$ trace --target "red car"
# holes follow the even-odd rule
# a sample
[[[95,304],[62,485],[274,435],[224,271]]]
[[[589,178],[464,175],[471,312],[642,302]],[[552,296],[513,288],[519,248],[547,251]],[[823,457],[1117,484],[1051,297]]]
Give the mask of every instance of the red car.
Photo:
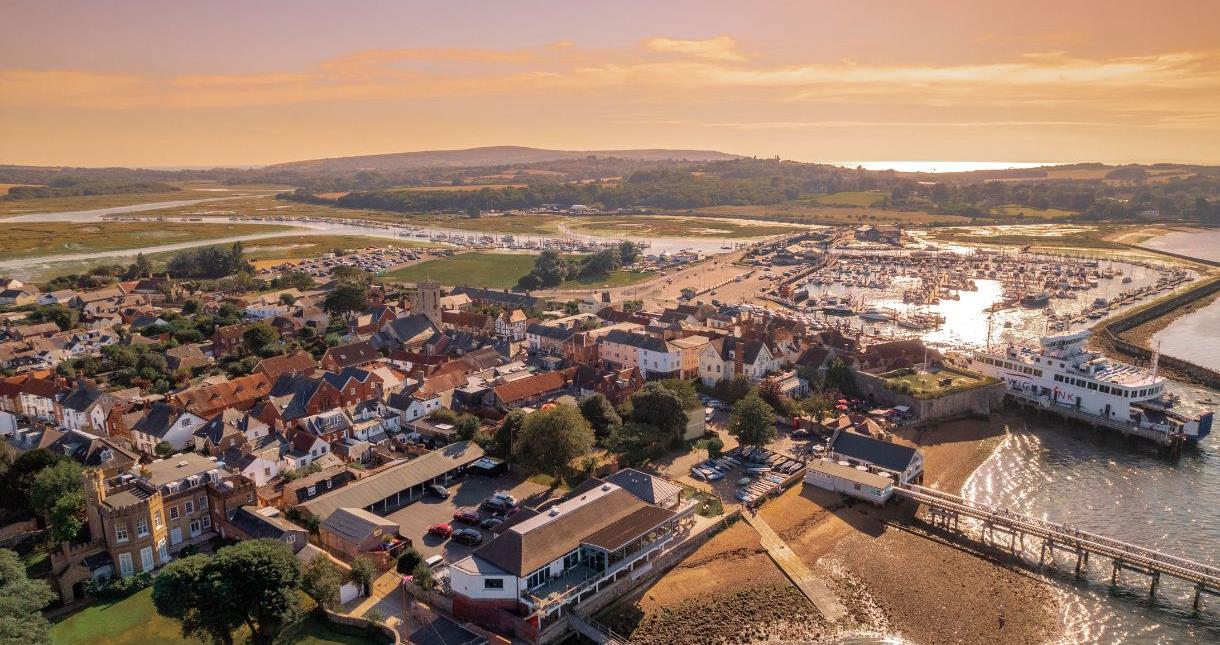
[[[439,523],[428,526],[427,531],[428,534],[447,538],[451,536],[453,532],[452,527],[446,523]]]
[[[453,520],[469,524],[478,524],[480,520],[480,516],[476,510],[463,508],[455,511],[453,515]]]

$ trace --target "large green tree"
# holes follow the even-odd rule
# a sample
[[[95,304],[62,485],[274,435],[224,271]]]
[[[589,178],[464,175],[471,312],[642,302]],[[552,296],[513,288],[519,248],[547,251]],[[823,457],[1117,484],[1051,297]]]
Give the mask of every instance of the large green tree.
[[[560,404],[552,408],[532,413],[526,417],[514,447],[514,455],[519,463],[529,470],[540,473],[552,474],[558,478],[575,458],[588,453],[593,447],[595,438],[593,429],[575,406]]]
[[[329,557],[319,556],[310,561],[305,567],[301,575],[301,589],[315,601],[319,607],[332,608],[338,603],[340,586],[344,583],[345,574]]]
[[[589,423],[593,429],[597,440],[602,441],[611,434],[616,428],[622,424],[622,420],[608,399],[602,393],[595,393],[582,399],[578,404],[582,415]]]
[[[56,598],[48,583],[41,580],[31,580],[27,578],[25,568],[17,554],[12,550],[0,549],[0,645],[41,645],[50,643],[48,622],[40,612]]]
[[[333,313],[343,313],[366,310],[368,306],[367,287],[362,284],[350,283],[344,283],[337,286],[327,295],[323,302],[323,308],[327,311]]]
[[[689,420],[682,398],[672,392],[660,383],[653,382],[647,384],[631,397],[631,420],[636,423],[653,426],[660,432],[662,445],[676,446],[680,443]]]
[[[775,440],[777,433],[775,425],[776,419],[775,413],[771,406],[756,393],[751,393],[734,404],[731,416],[729,432],[737,438],[741,444],[752,446],[764,446]]]
[[[295,556],[287,545],[277,540],[259,539],[245,541],[222,549],[214,556],[198,555],[171,562],[154,581],[153,600],[158,612],[181,622],[184,636],[206,638],[219,645],[231,645],[234,631],[243,626],[249,630],[250,642],[259,645],[270,645],[288,623],[297,617],[299,610],[298,590],[301,582],[301,573]]]

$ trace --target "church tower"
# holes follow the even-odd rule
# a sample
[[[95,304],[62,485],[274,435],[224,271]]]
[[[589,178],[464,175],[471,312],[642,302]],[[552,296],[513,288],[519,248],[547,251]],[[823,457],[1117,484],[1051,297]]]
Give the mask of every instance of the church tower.
[[[440,298],[441,296],[439,284],[430,280],[425,280],[418,283],[411,302],[412,306],[412,313],[421,313],[427,316],[437,329],[442,329]]]

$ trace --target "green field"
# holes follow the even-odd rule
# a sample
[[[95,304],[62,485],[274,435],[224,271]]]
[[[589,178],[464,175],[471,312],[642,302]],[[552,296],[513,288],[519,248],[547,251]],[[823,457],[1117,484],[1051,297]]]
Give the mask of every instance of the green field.
[[[12,222],[3,225],[4,235],[0,237],[0,258],[30,258],[47,255],[112,251],[183,242],[289,230],[289,227],[261,224],[142,222],[110,222],[88,223],[66,222]]]
[[[536,255],[530,254],[481,253],[463,253],[451,257],[432,260],[413,265],[385,275],[385,280],[393,282],[417,282],[428,279],[450,286],[467,286],[505,289],[513,287],[521,277],[529,273],[534,266]],[[560,289],[573,289],[626,286],[646,280],[655,274],[648,272],[617,272],[609,277],[571,280],[561,285]]]
[[[152,645],[176,643],[202,643],[196,640],[182,638],[177,621],[160,616],[153,606],[150,587],[119,601],[95,604],[60,621],[51,627],[51,642],[57,645]],[[364,644],[376,642],[370,639],[338,632],[311,615],[286,631],[276,643],[287,645]]]
[[[761,237],[791,233],[796,229],[789,225],[746,222],[712,218],[634,215],[620,216],[616,215],[569,218],[563,222],[571,228],[590,233],[611,236],[625,234],[641,237],[699,237],[728,238]]]
[[[812,201],[818,204],[832,206],[862,207],[867,208],[878,206],[885,202],[885,195],[879,192],[861,191],[844,191],[828,194],[824,194],[813,197]]]

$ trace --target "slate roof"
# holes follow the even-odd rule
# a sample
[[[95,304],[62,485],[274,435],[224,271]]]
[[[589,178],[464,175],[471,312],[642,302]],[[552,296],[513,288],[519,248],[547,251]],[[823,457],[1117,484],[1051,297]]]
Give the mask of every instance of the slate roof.
[[[646,503],[657,504],[680,493],[681,489],[678,485],[665,479],[658,477],[630,468],[621,470],[606,477],[605,481],[618,485]]]
[[[917,452],[914,448],[891,442],[879,440],[849,431],[839,431],[835,437],[829,449],[830,452],[850,457],[876,465],[894,471],[903,471],[908,467]]]
[[[638,333],[630,332],[619,329],[613,329],[602,338],[606,342],[626,345],[661,353],[666,353],[670,351],[669,345],[664,340]]]
[[[483,449],[472,442],[458,442],[363,478],[335,491],[319,496],[301,506],[323,520],[340,507],[363,508],[377,503],[400,492],[433,479],[456,468],[470,464],[484,456]]]
[[[540,323],[533,323],[528,326],[526,332],[529,335],[534,335],[548,338],[560,341],[566,341],[576,334],[576,330],[572,329],[547,325]]]
[[[139,432],[159,438],[163,438],[173,424],[181,416],[182,412],[174,406],[163,402],[154,402],[129,429],[134,432]]]
[[[68,393],[61,402],[61,406],[79,412],[83,412],[96,403],[103,405],[111,405],[118,401],[92,383],[78,383],[77,387]]]
[[[474,556],[519,577],[525,577],[537,569],[558,559],[575,548],[585,539],[648,506],[625,490],[614,486],[607,492],[578,490],[534,516],[515,524],[475,551]],[[592,498],[585,501],[585,496],[591,494]]]
[[[381,356],[370,341],[359,341],[357,342],[340,345],[327,349],[321,360],[325,363],[329,359],[340,369],[357,366],[379,360]]]

